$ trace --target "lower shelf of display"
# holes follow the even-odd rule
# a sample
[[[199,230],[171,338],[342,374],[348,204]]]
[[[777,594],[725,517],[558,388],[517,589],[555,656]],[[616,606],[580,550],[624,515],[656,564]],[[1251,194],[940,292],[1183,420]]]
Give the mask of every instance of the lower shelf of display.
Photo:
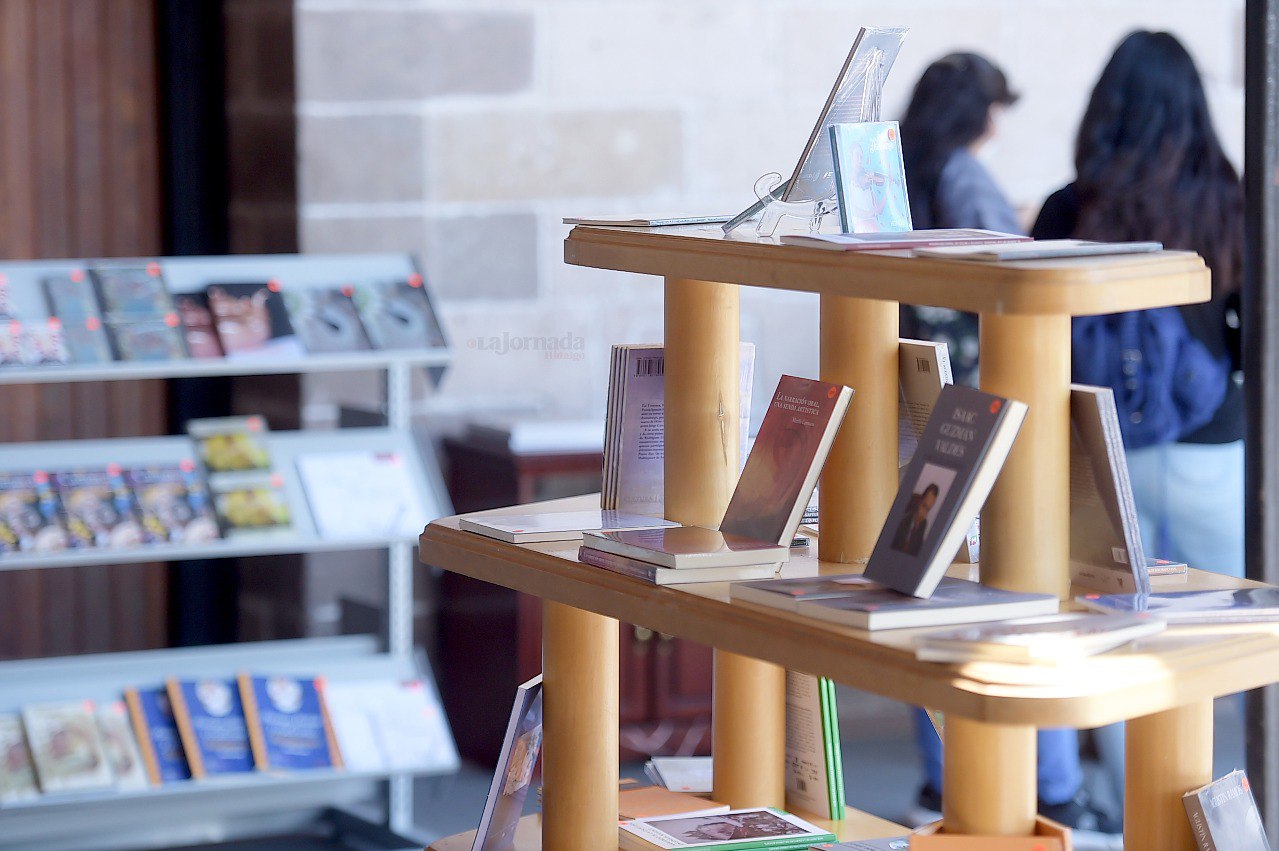
[[[841,821],[824,820],[798,810],[796,815],[835,834],[840,841],[894,837],[909,834],[908,828],[850,807],[846,807],[845,819]],[[513,851],[541,851],[541,814],[524,816],[517,827]],[[430,845],[428,851],[470,851],[476,830],[440,839]]]

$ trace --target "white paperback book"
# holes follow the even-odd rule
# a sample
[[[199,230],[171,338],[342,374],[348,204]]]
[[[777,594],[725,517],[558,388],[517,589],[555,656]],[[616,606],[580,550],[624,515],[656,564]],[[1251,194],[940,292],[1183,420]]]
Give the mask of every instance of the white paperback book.
[[[943,387],[954,382],[947,343],[901,338],[898,345],[899,368],[899,471],[904,471],[912,458]],[[973,523],[957,553],[956,561],[963,563],[976,563],[979,559],[979,517]]]
[[[605,431],[605,463],[601,507],[661,517],[664,510],[664,347],[659,344],[614,345],[612,355],[608,413]],[[739,355],[739,454],[745,460],[748,441],[755,358],[754,343],[742,342]]]
[[[828,730],[825,717],[827,705],[823,693],[824,686],[818,677],[797,671],[786,671],[786,807],[791,810],[800,810],[831,819],[842,818],[844,814],[831,812],[836,796],[832,787],[833,776],[829,762],[832,757],[828,744]]]
[[[443,515],[440,506],[425,506],[403,456],[395,452],[344,451],[301,454],[295,460],[317,530],[321,537],[329,539],[384,537],[413,538],[431,521]]]
[[[424,680],[378,680],[324,681],[323,692],[344,762],[349,771],[358,769],[423,772],[447,772],[457,769],[459,759],[443,709],[432,685]],[[356,752],[368,746],[370,727],[377,746],[378,760]]]
[[[497,514],[459,518],[459,528],[510,543],[528,543],[580,540],[585,533],[627,531],[674,527],[680,525],[663,519],[617,511],[593,510],[570,512],[550,512],[534,514]]]

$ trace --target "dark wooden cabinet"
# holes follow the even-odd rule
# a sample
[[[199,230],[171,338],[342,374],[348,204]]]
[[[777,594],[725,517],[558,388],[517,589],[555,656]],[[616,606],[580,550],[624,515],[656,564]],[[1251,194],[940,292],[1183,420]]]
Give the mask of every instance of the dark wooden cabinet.
[[[462,755],[489,764],[496,760],[516,686],[541,671],[541,602],[534,598],[447,571],[441,578],[440,643],[440,675],[444,703]],[[712,654],[708,647],[626,623],[620,624],[620,742],[622,759],[634,759],[656,754],[709,754]],[[516,455],[504,449],[470,441],[445,440],[450,495],[458,513],[598,491],[602,458],[598,452]]]

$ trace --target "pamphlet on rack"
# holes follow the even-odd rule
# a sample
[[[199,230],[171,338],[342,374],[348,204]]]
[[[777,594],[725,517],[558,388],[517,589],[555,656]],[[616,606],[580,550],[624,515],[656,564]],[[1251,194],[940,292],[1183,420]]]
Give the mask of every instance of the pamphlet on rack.
[[[418,487],[407,466],[407,458],[396,452],[356,451],[301,453],[295,461],[318,533],[327,539],[386,537],[412,538],[421,533],[426,524],[442,513],[437,507],[431,512],[423,505]]]

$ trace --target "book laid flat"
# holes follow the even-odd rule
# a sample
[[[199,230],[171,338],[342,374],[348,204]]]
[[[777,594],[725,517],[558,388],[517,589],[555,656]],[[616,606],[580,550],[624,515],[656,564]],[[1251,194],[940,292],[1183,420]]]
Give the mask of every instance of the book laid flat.
[[[333,729],[324,701],[322,687],[314,678],[296,678],[277,675],[261,676],[242,674],[237,679],[252,750],[252,762],[259,771],[283,770],[288,771],[324,768],[342,768],[343,762],[335,741]]]
[[[1145,558],[1146,569],[1149,576],[1169,576],[1178,575],[1185,576],[1188,572],[1188,565],[1183,562],[1147,556]]]
[[[798,601],[794,610],[801,616],[868,630],[950,625],[1057,613],[1059,601],[1054,595],[1009,592],[961,579],[944,577],[929,598],[921,598],[869,584],[861,589],[840,596]]]
[[[556,542],[577,540],[592,532],[636,530],[679,526],[663,519],[617,511],[601,510],[599,511],[553,512],[519,515],[493,515],[460,518],[459,525],[461,529],[510,543]]]
[[[1163,246],[1158,242],[1118,242],[1112,243],[1070,239],[1055,240],[1037,240],[1023,245],[1003,246],[998,248],[946,247],[921,247],[914,252],[917,256],[986,262],[997,262],[1019,260],[1063,258],[1069,257],[1147,253],[1161,250]]]
[[[1085,595],[1076,598],[1079,603],[1092,610],[1108,613],[1134,614],[1144,612],[1173,624],[1191,623],[1214,624],[1279,621],[1279,588],[1264,587],[1232,590],[1204,591],[1189,591],[1143,594]]]
[[[1071,386],[1070,513],[1070,559],[1071,581],[1084,587],[1107,593],[1145,593],[1151,591],[1147,566],[1113,392],[1110,388],[1075,384]]]
[[[680,571],[690,569],[709,569],[764,565],[775,571],[779,564],[789,559],[789,541],[783,545],[695,526],[648,529],[617,532],[590,532],[583,535],[583,547],[650,563],[659,567]]]
[[[43,793],[78,791],[109,788],[114,784],[111,770],[104,751],[95,716],[95,707],[92,701],[71,702],[30,706],[22,708],[22,719],[40,788]]]
[[[835,843],[828,843],[812,846],[811,851],[908,851],[910,844],[910,836],[863,840]]]
[[[844,802],[842,752],[838,736],[837,707],[833,681],[794,671],[786,673],[786,808],[817,814],[821,818],[838,820],[843,818]]]
[[[146,789],[149,783],[140,751],[131,726],[128,709],[124,701],[117,700],[98,706],[96,716],[105,754],[112,773],[115,788],[122,791]]]
[[[862,233],[907,232],[912,229],[899,127],[897,121],[867,122],[832,124],[829,129],[841,226],[843,233]]]
[[[513,847],[513,839],[529,790],[542,739],[543,699],[542,678],[540,674],[518,687],[502,746],[479,825],[472,844],[472,851],[505,851]]]
[[[151,786],[159,786],[166,783],[190,779],[191,773],[167,691],[164,687],[151,689],[126,689],[125,697],[134,731]]]
[[[664,347],[659,344],[625,344],[612,346],[609,391],[605,429],[605,451],[601,507],[662,517],[664,501]],[[753,343],[741,342],[739,354],[739,452],[743,460],[748,456],[750,416],[756,350]]]
[[[564,217],[563,224],[606,227],[655,227],[696,224],[715,224],[729,221],[733,217],[730,215],[653,214],[655,215],[627,215],[580,217]]]
[[[954,663],[974,661],[999,661],[1033,664],[1071,662],[1107,651],[1165,630],[1166,622],[1147,615],[1110,615],[1070,613],[1036,618],[1027,618],[928,633],[916,639],[916,657],[921,660]]]
[[[798,602],[842,596],[876,586],[859,574],[801,578],[787,578],[748,582],[735,582],[730,587],[730,597],[734,600],[741,600],[793,612],[798,610]]]
[[[255,768],[244,706],[234,680],[204,679],[198,681],[170,679],[165,684],[192,776],[198,779],[230,774],[251,772]]]
[[[645,773],[656,783],[668,789],[693,794],[708,794],[712,793],[713,777],[713,758],[708,756],[698,757],[655,757],[645,763]]]
[[[1246,772],[1237,770],[1209,784],[1185,794],[1183,800],[1197,846],[1202,851],[1271,851]]]
[[[771,808],[735,809],[715,815],[660,817],[627,821],[620,824],[619,851],[648,851],[654,849],[710,848],[737,851],[741,849],[772,849],[776,851],[803,851],[813,844],[834,841],[834,835],[789,813]]]
[[[39,794],[34,768],[21,717],[18,713],[0,714],[0,806],[35,799]]]
[[[920,597],[929,596],[946,571],[977,516],[1016,437],[1026,413],[1026,404],[951,384],[943,388],[918,447],[903,476],[902,483],[869,560],[865,576],[889,588]]]
[[[578,559],[583,563],[659,585],[768,579],[777,573],[777,565],[770,563],[744,565],[739,567],[717,567],[699,568],[695,567],[678,569],[662,567],[646,561],[583,546],[578,551]]]
[[[618,814],[620,819],[631,819],[681,815],[710,815],[728,812],[730,807],[712,800],[666,789],[655,785],[641,785],[624,782],[619,791],[619,807]]]
[[[980,245],[1030,241],[1030,237],[981,229],[926,229],[892,233],[791,234],[782,235],[780,241],[784,244],[839,251],[884,250],[915,248],[930,246],[957,246]]]
[[[397,452],[345,451],[299,454],[295,462],[317,530],[323,538],[352,538],[372,536],[414,537],[435,517],[425,509],[404,457]]]

